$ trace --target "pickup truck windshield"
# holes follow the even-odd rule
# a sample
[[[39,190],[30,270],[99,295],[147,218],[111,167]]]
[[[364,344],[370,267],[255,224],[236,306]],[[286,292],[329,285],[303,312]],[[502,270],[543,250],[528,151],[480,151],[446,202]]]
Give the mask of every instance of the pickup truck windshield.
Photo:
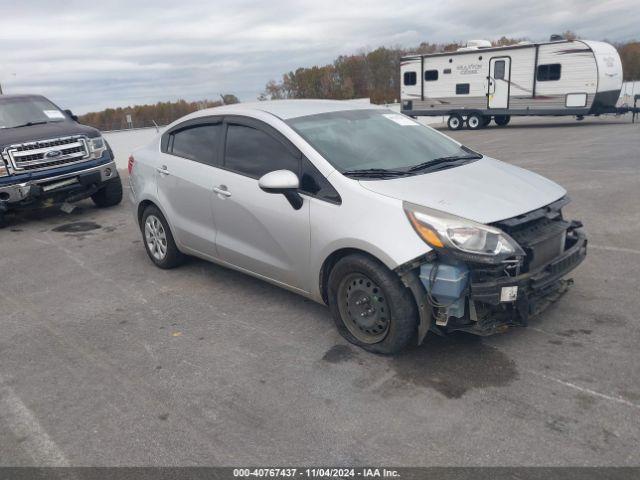
[[[458,144],[439,133],[418,123],[410,118],[388,110],[376,109],[374,110],[352,110],[305,116],[290,119],[286,122],[303,137],[337,169],[345,175],[363,177],[384,177],[408,175],[428,171],[437,164],[439,168],[445,168],[444,163],[449,163],[451,167],[482,157],[469,149]]]
[[[15,128],[19,127],[45,123],[65,121],[65,114],[59,110],[56,106],[44,98],[36,97],[3,98],[0,95],[0,129],[7,128]]]

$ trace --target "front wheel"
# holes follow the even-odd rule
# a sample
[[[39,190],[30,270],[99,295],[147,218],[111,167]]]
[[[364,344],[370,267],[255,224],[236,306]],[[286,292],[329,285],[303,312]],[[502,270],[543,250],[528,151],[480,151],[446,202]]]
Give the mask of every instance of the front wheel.
[[[374,353],[387,354],[397,353],[407,346],[416,336],[418,321],[417,307],[410,291],[403,286],[398,276],[376,260],[363,254],[353,254],[340,259],[330,272],[328,282],[329,306],[340,334],[350,342]]]
[[[116,177],[106,181],[103,187],[91,196],[94,203],[101,208],[111,207],[121,203],[123,196],[123,189],[120,177]]]

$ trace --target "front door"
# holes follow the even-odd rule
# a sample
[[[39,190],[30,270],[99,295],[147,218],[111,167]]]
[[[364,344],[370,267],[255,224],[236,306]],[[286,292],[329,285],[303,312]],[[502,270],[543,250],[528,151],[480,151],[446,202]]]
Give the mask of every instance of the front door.
[[[488,108],[499,109],[504,109],[508,108],[509,104],[510,78],[510,65],[511,59],[508,57],[495,57],[490,59],[490,69],[488,83]]]
[[[276,170],[287,169],[299,174],[301,157],[299,152],[282,137],[269,127],[254,120],[234,117],[227,123],[226,140],[223,163],[216,176],[213,203],[213,214],[216,224],[216,248],[221,259],[237,267],[304,291],[309,291],[308,277],[310,240],[309,201],[305,199],[301,209],[295,210],[283,194],[264,193],[259,187],[258,179],[266,173]]]

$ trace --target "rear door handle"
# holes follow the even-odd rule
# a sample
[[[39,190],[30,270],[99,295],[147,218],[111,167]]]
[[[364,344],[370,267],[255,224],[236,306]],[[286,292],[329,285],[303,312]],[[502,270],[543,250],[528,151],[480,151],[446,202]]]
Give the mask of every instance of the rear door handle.
[[[220,185],[219,187],[215,187],[213,188],[213,192],[217,194],[228,198],[229,197],[231,196],[231,192],[228,191],[226,186],[224,185]]]
[[[170,175],[170,174],[166,166],[164,165],[161,167],[156,167],[157,172],[163,175]]]

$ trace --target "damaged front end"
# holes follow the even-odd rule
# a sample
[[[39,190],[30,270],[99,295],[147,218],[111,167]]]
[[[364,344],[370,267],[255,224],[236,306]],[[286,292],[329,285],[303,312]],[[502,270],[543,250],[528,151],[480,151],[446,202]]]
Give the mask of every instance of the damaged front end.
[[[419,235],[434,248],[430,253],[396,269],[405,285],[410,288],[417,302],[420,316],[419,344],[429,330],[442,335],[453,331],[464,331],[479,335],[489,335],[503,331],[512,326],[526,326],[530,316],[536,315],[565,292],[573,282],[563,278],[586,258],[587,241],[580,222],[563,220],[562,207],[570,202],[566,196],[552,204],[522,215],[485,226],[440,213],[434,217],[434,211],[409,205],[408,215]]]

